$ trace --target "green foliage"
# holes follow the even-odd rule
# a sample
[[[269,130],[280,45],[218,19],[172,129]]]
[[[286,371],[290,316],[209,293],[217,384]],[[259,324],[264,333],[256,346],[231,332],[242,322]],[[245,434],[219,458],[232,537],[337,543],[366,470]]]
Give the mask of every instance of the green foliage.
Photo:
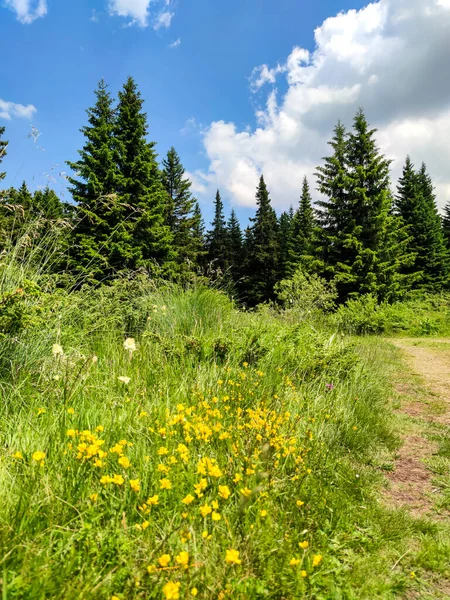
[[[315,274],[305,274],[300,266],[295,272],[292,278],[283,280],[277,283],[275,287],[275,292],[279,301],[282,305],[286,312],[298,320],[302,320],[314,314],[331,311],[335,306],[335,301],[337,297],[337,293],[333,282],[329,282]]]
[[[406,241],[398,222],[391,215],[392,199],[390,193],[389,170],[390,161],[380,154],[374,138],[375,129],[371,129],[361,109],[355,117],[353,131],[347,135],[342,125],[338,123],[331,145],[335,153],[325,160],[325,165],[317,169],[319,191],[329,199],[318,203],[321,208],[319,216],[322,227],[319,252],[322,256],[324,273],[335,280],[341,301],[362,294],[372,294],[382,299],[393,300],[408,289],[410,282],[400,271],[411,259],[405,248]]]
[[[185,170],[175,149],[172,147],[163,161],[162,180],[167,193],[166,223],[170,228],[173,238],[173,246],[177,256],[177,261],[184,276],[195,269],[198,264],[198,256],[202,251],[202,245],[199,238],[199,216],[199,207],[190,190],[192,184],[185,176]]]
[[[440,218],[437,209],[432,182],[423,163],[418,173],[414,170],[414,166],[408,156],[398,185],[395,206],[396,211],[408,227],[408,250],[414,257],[414,261],[406,267],[406,272],[413,274],[417,278],[414,287],[437,291],[448,284],[448,262],[449,256],[446,246]]]
[[[233,208],[230,217],[228,221],[226,230],[227,232],[227,248],[226,252],[227,260],[231,277],[234,284],[238,283],[242,273],[243,247],[243,239],[239,221]]]
[[[376,334],[413,336],[450,335],[450,298],[447,293],[439,295],[428,295],[421,297],[413,297],[402,302],[390,303],[385,302],[379,303],[373,295],[366,295],[356,299],[348,300],[346,304],[339,307],[335,315],[331,318],[331,322],[341,331],[348,334],[359,335]]]
[[[224,214],[224,207],[219,190],[217,190],[214,203],[214,218],[211,224],[212,228],[207,234],[206,238],[207,256],[208,261],[212,264],[212,270],[224,273],[229,265],[227,258],[228,240],[228,234],[226,222]]]
[[[313,252],[313,239],[315,227],[314,211],[312,207],[312,200],[308,181],[306,176],[303,181],[301,197],[299,206],[292,219],[292,227],[290,235],[290,241],[288,271],[289,274],[293,274],[298,266],[306,263]]]
[[[263,176],[261,176],[256,195],[256,202],[257,208],[255,217],[251,219],[252,224],[246,238],[245,250],[246,298],[249,304],[253,306],[274,298],[274,286],[278,279],[279,263],[279,224],[274,210],[271,205],[270,198]]]

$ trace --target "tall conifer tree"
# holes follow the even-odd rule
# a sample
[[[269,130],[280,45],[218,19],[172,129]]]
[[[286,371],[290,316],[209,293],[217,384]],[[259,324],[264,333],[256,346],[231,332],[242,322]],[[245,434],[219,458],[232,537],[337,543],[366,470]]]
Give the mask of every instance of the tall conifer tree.
[[[390,162],[379,152],[375,139],[376,129],[370,129],[363,111],[359,110],[354,120],[353,130],[347,137],[342,125],[338,124],[331,144],[335,151],[317,171],[319,190],[329,199],[318,203],[320,207],[319,217],[322,226],[321,247],[325,273],[335,279],[341,300],[361,294],[371,293],[382,299],[394,299],[408,284],[408,279],[401,275],[402,267],[410,261],[410,256],[405,249],[404,231],[399,228],[398,220],[391,215],[392,199],[390,192],[389,170]]]
[[[113,141],[115,113],[106,83],[101,79],[95,92],[96,104],[87,110],[88,124],[80,129],[86,140],[77,161],[66,161],[70,168],[75,172],[74,176],[68,178],[70,191],[76,204],[76,222],[71,238],[71,266],[74,271],[90,277],[100,279],[111,273],[109,244],[111,232],[118,225],[116,219],[118,199],[115,194],[117,182],[117,167]]]
[[[450,249],[450,202],[449,202],[445,205],[442,217],[442,227],[444,238],[446,242],[446,246],[449,251]]]
[[[214,205],[214,218],[211,224],[212,228],[207,235],[207,240],[208,261],[213,263],[213,268],[218,268],[224,272],[228,267],[227,253],[228,235],[225,217],[224,214],[224,209],[219,190],[217,190]]]
[[[146,138],[148,132],[147,115],[142,111],[143,101],[133,78],[129,77],[120,92],[114,129],[114,144],[116,151],[118,172],[117,177],[117,192],[120,202],[116,205],[118,226],[111,241],[111,261],[116,269],[144,266],[154,272],[173,276],[173,261],[175,257],[172,245],[172,236],[169,226],[165,224],[166,193],[160,175],[153,142],[148,142]]]
[[[256,197],[257,208],[255,217],[251,219],[251,232],[248,236],[247,261],[246,267],[247,275],[247,299],[252,306],[274,298],[274,286],[279,276],[279,256],[280,252],[279,241],[279,223],[274,210],[271,205],[270,198],[263,176],[261,176],[257,190]]]
[[[194,212],[196,201],[191,192],[191,182],[185,175],[185,170],[175,149],[172,147],[163,161],[162,180],[167,193],[167,211],[166,221],[172,232],[174,249],[177,255],[177,261],[182,270],[194,270],[197,264],[198,244],[194,234],[194,226],[197,218]]]
[[[290,248],[288,263],[289,263],[288,274],[293,274],[300,264],[304,263],[303,266],[306,266],[306,262],[309,262],[307,258],[311,255],[315,225],[314,210],[312,206],[312,200],[308,181],[305,175],[303,180],[302,189],[299,206],[293,217]]]
[[[407,268],[407,272],[416,274],[415,287],[424,288],[432,291],[440,289],[447,284],[449,273],[448,261],[449,257],[441,222],[437,209],[432,181],[427,172],[424,163],[417,173],[408,155],[398,184],[395,205],[396,213],[400,216],[408,227],[410,237],[408,247],[410,252],[415,255],[414,262]]]
[[[235,283],[240,279],[242,271],[242,262],[243,242],[242,233],[239,222],[239,221],[233,208],[227,224],[227,262],[228,262],[233,282]]]
[[[280,214],[279,221],[279,258],[280,262],[279,267],[279,278],[282,279],[288,274],[288,266],[290,253],[292,250],[292,226],[294,215],[292,205],[288,211],[284,211]]]

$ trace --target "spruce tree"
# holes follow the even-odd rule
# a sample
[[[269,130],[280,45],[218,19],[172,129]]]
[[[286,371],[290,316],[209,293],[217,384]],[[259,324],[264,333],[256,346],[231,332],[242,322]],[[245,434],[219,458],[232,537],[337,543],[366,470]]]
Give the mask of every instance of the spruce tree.
[[[279,267],[279,279],[282,279],[286,277],[288,273],[288,266],[292,243],[292,226],[294,215],[292,205],[288,211],[284,211],[280,214],[279,221],[279,258],[280,262]]]
[[[311,257],[315,225],[314,210],[312,206],[312,200],[308,181],[305,175],[303,180],[301,197],[298,209],[295,213],[292,222],[291,241],[288,262],[288,274],[292,275],[301,263],[304,267],[308,261],[307,257]]]
[[[55,192],[47,186],[43,190],[39,190],[34,193],[33,200],[33,211],[37,216],[41,216],[50,220],[55,220],[63,218],[65,215],[65,207]]]
[[[118,199],[116,195],[117,169],[114,147],[114,130],[115,112],[112,105],[112,100],[105,82],[101,79],[95,92],[96,104],[87,110],[88,124],[81,128],[85,141],[83,148],[79,152],[79,158],[76,162],[66,161],[70,168],[75,172],[75,176],[68,178],[70,191],[76,204],[76,223],[71,236],[71,268],[79,274],[93,278],[100,279],[111,273],[109,238],[117,225]]]
[[[447,249],[450,250],[450,202],[449,202],[444,206],[444,211],[442,217],[442,228],[444,237],[446,244]]]
[[[243,242],[242,233],[239,222],[239,221],[233,208],[227,224],[227,261],[229,265],[231,276],[234,283],[237,283],[241,276],[242,268],[242,260]]]
[[[117,225],[110,246],[110,262],[116,269],[145,267],[155,273],[163,273],[172,277],[175,254],[172,245],[172,234],[169,226],[165,223],[166,193],[161,178],[154,149],[155,143],[147,141],[147,115],[142,111],[143,101],[133,78],[129,77],[120,92],[113,132],[117,163],[117,177],[116,190],[119,200],[115,207]]]
[[[205,226],[200,207],[198,202],[195,202],[193,212],[192,235],[192,241],[196,254],[196,258],[197,266],[202,270],[205,266],[206,256],[207,254],[205,236]]]
[[[347,133],[343,124],[339,120],[334,130],[333,138],[329,143],[334,152],[328,157],[323,158],[324,164],[316,168],[316,175],[318,190],[327,199],[317,201],[317,214],[319,226],[315,252],[317,256],[317,272],[330,280],[335,276],[335,269],[345,252],[345,243],[346,231],[351,221],[351,211],[348,199],[347,180],[348,176],[346,160],[347,144]]]
[[[214,269],[219,269],[224,273],[228,267],[227,253],[228,233],[224,213],[224,209],[219,190],[217,190],[214,205],[214,218],[211,224],[212,228],[207,234],[206,242],[208,255],[207,254],[208,260],[212,265]]]
[[[334,155],[326,160],[325,166],[318,169],[319,190],[329,199],[318,203],[321,209],[319,215],[322,227],[321,248],[326,274],[334,278],[341,300],[361,294],[370,293],[382,299],[395,299],[408,284],[409,279],[402,274],[402,268],[412,260],[405,247],[405,232],[396,218],[391,215],[392,201],[389,176],[390,162],[380,153],[375,140],[376,130],[370,128],[363,111],[359,110],[354,119],[353,130],[347,137],[342,126],[338,123],[333,141]]]
[[[177,261],[183,271],[191,271],[196,269],[199,249],[194,233],[195,221],[199,218],[193,213],[196,202],[190,190],[192,183],[185,175],[185,170],[176,151],[172,146],[163,162],[162,181],[167,193],[166,223],[170,227],[173,237],[173,244],[177,257]]]
[[[279,256],[280,252],[279,239],[279,224],[276,214],[271,205],[270,198],[263,176],[261,176],[257,190],[256,197],[257,208],[255,217],[251,219],[251,230],[247,237],[248,246],[247,251],[247,299],[250,305],[255,305],[274,298],[274,286],[279,276]]]
[[[409,251],[415,255],[414,262],[407,268],[407,272],[416,274],[415,287],[435,291],[440,289],[447,284],[449,274],[448,263],[449,257],[441,222],[437,208],[432,181],[427,172],[424,163],[417,173],[408,155],[398,184],[395,205],[396,213],[401,217],[407,226],[410,237],[408,247]]]

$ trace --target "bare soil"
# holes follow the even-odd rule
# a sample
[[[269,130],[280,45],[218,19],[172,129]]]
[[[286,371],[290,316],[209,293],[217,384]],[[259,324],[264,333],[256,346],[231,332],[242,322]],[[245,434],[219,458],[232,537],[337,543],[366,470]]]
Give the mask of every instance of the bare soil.
[[[405,361],[417,380],[417,384],[400,382],[397,387],[401,403],[399,411],[410,418],[411,426],[402,435],[403,444],[396,459],[393,472],[387,475],[390,483],[386,499],[389,504],[409,511],[413,516],[420,517],[440,518],[433,511],[435,490],[431,483],[432,475],[424,462],[437,451],[437,445],[428,439],[425,433],[427,423],[450,424],[450,347],[438,350],[418,345],[424,340],[404,339],[390,340],[403,351]],[[445,340],[434,340],[442,344]]]

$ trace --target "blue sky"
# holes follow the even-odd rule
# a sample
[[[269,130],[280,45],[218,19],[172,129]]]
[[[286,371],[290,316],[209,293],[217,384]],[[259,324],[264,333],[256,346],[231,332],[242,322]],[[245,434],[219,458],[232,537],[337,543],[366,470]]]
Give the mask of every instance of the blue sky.
[[[208,221],[215,188],[219,186],[228,204],[235,206],[243,219],[251,213],[257,175],[264,171],[277,210],[297,201],[297,184],[304,174],[310,175],[325,150],[333,123],[340,117],[348,121],[359,103],[369,107],[368,115],[379,127],[383,150],[400,161],[410,142],[414,159],[428,161],[444,200],[450,187],[433,143],[425,145],[416,124],[426,127],[430,118],[439,131],[450,126],[448,88],[430,75],[427,54],[449,60],[449,45],[445,43],[450,17],[450,0],[381,0],[370,5],[364,0],[310,2],[306,0],[120,0],[0,0],[0,35],[7,52],[3,54],[0,85],[0,125],[7,126],[8,154],[2,165],[7,172],[6,185],[19,185],[24,178],[33,190],[48,183],[69,200],[60,172],[68,171],[63,161],[74,159],[83,142],[79,129],[86,122],[85,109],[93,103],[93,91],[102,76],[115,94],[129,74],[136,78],[146,103],[151,139],[155,140],[160,157],[174,144],[191,176]],[[401,85],[416,98],[405,103],[400,89],[391,89],[400,72]],[[418,25],[424,31],[423,47],[412,42]],[[413,85],[422,88],[426,80],[429,94],[421,101]],[[433,42],[436,26],[442,30],[442,43]],[[423,6],[431,7],[431,18],[424,24]],[[41,133],[37,139],[27,137],[33,125]],[[397,72],[391,64],[394,55],[399,65]]]

